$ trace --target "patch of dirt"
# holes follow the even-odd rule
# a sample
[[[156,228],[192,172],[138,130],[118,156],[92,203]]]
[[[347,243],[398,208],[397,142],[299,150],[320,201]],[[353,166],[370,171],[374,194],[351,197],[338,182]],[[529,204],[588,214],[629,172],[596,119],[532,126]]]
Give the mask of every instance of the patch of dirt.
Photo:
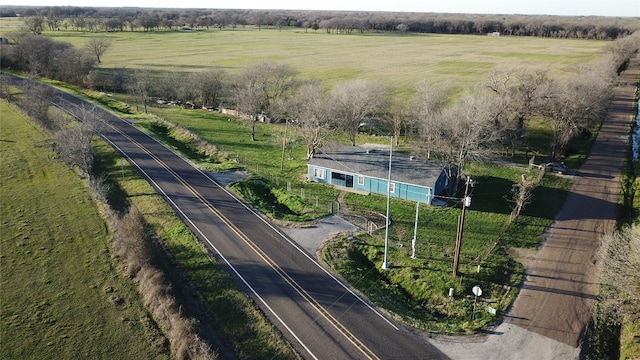
[[[523,264],[524,267],[528,269],[531,264],[535,259],[538,249],[524,248],[509,248],[507,252],[517,261]]]

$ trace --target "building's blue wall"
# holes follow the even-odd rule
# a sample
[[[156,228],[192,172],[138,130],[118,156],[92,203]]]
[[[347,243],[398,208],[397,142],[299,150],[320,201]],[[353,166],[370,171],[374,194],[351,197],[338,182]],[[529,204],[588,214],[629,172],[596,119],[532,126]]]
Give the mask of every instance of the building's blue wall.
[[[308,175],[310,180],[315,182],[324,183],[330,183],[330,179],[331,179],[330,175],[330,171],[328,170],[325,171],[325,177],[323,178],[318,178],[314,176],[315,170],[315,166],[309,165],[308,166]]]
[[[395,191],[390,194],[393,197],[413,201],[430,204],[434,194],[431,187],[427,187],[391,181],[395,184]],[[353,189],[359,191],[369,193],[375,193],[387,196],[387,179],[370,178],[365,176],[363,185],[359,185],[358,178],[363,175],[353,175]],[[309,180],[317,182],[331,184],[339,186],[345,186],[344,182],[336,179],[332,179],[331,170],[325,169],[325,179],[314,177],[315,170],[315,166],[309,164],[308,169]],[[442,173],[438,181],[439,183],[443,177]]]

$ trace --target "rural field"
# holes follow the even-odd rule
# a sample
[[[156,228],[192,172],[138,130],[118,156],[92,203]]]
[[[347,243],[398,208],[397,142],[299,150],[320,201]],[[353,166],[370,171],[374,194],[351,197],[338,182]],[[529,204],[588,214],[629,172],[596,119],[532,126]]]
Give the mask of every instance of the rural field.
[[[49,140],[28,120],[3,101],[0,105],[2,131],[0,141],[0,210],[2,222],[0,237],[2,277],[0,281],[0,335],[0,359],[117,358],[156,359],[169,358],[168,348],[161,333],[143,306],[135,284],[117,271],[117,264],[110,254],[110,236],[106,226],[89,191],[75,173],[54,159]]]
[[[451,82],[456,86],[465,87],[475,84],[488,72],[512,69],[548,69],[556,76],[568,75],[580,64],[596,59],[604,43],[596,41],[556,40],[535,38],[464,36],[445,35],[372,33],[364,35],[345,35],[269,29],[258,30],[250,28],[222,31],[214,30],[190,32],[115,34],[112,48],[106,54],[102,67],[147,67],[153,70],[176,71],[196,71],[218,66],[232,73],[251,63],[267,60],[288,64],[298,71],[302,78],[319,79],[327,86],[346,80],[365,79],[377,81],[398,89],[405,90],[424,80],[433,83]],[[83,39],[76,39],[73,33],[61,34],[61,39],[81,43]]]
[[[288,28],[281,30],[264,27],[260,30],[249,26],[220,30],[215,28],[186,31],[130,31],[106,33],[96,33],[69,31],[43,32],[47,36],[82,47],[93,37],[103,36],[113,42],[100,64],[101,69],[125,68],[129,69],[144,68],[155,71],[187,72],[218,68],[234,73],[247,65],[266,60],[291,65],[303,79],[319,79],[327,88],[341,81],[360,79],[377,81],[396,89],[401,93],[408,91],[420,82],[439,83],[450,83],[459,88],[465,88],[477,84],[488,72],[521,69],[548,70],[553,77],[570,76],[579,65],[596,60],[607,42],[590,40],[554,39],[530,37],[498,37],[463,35],[369,32],[362,34],[328,34],[321,30],[316,31]],[[15,19],[2,18],[0,22],[0,34],[16,30],[20,23]]]

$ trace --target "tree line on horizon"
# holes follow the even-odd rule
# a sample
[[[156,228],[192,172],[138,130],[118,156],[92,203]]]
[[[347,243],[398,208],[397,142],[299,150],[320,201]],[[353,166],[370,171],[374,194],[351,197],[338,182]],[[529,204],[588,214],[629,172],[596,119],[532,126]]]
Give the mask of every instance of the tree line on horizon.
[[[484,35],[490,33],[499,33],[503,35],[606,40],[613,40],[627,36],[640,29],[640,20],[636,17],[562,16],[536,15],[462,14],[358,11],[290,10],[196,9],[74,7],[70,6],[34,7],[7,6],[0,10],[0,17],[23,17],[26,25],[32,32],[38,33],[47,30],[53,31],[59,29],[94,32],[107,31],[144,31],[217,28],[221,30],[246,26],[267,27],[282,29],[290,28],[345,34],[369,32],[464,34]]]

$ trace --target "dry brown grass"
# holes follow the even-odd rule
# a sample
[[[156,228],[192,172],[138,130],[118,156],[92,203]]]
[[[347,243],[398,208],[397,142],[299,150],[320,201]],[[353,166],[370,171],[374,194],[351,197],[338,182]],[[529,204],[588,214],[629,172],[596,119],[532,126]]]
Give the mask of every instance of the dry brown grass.
[[[197,335],[197,321],[183,316],[179,304],[171,293],[171,285],[166,279],[163,273],[150,263],[151,256],[145,241],[146,237],[142,214],[133,206],[126,214],[119,216],[111,211],[108,217],[114,230],[114,251],[122,267],[122,271],[137,282],[145,304],[169,341],[172,354],[177,359],[217,359],[216,355],[204,341]]]

